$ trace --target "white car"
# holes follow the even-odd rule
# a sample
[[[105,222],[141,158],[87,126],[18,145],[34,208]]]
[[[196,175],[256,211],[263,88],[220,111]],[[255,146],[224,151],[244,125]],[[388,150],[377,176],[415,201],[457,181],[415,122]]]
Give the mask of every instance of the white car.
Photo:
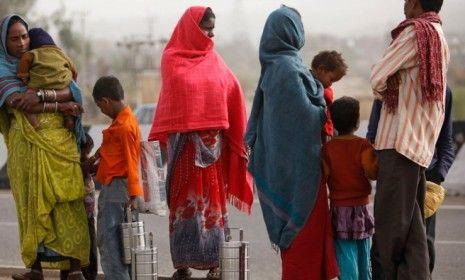
[[[156,104],[154,103],[147,103],[149,104],[145,104],[138,107],[134,110],[134,114],[136,117],[140,125],[151,125],[153,120],[153,117],[155,112]]]

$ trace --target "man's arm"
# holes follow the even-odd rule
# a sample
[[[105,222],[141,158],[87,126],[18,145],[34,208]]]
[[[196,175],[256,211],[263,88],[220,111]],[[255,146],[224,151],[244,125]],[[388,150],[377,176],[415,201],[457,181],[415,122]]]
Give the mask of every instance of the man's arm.
[[[444,120],[438,139],[436,143],[435,151],[437,160],[432,162],[432,165],[427,169],[426,174],[426,179],[435,183],[439,184],[444,181],[449,169],[454,161],[455,155],[453,143],[452,124],[451,114],[452,100],[452,92],[448,86],[446,90],[445,109],[445,116]]]
[[[417,43],[415,30],[413,26],[409,26],[404,29],[396,39],[390,45],[381,61],[373,66],[370,78],[374,95],[379,98],[382,98],[382,93],[387,89],[387,79],[399,71],[402,70],[414,67],[418,64],[417,59]]]
[[[374,143],[376,138],[378,126],[379,121],[382,107],[382,101],[378,99],[374,99],[376,100],[373,100],[372,109],[370,115],[369,120],[366,137],[373,145]]]

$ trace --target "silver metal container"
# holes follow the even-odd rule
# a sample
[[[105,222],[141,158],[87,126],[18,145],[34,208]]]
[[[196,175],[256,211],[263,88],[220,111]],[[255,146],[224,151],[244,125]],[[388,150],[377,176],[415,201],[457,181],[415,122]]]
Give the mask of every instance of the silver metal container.
[[[243,232],[242,228],[229,228],[231,229],[239,231],[239,240],[231,241],[231,236],[228,230],[225,233],[225,241],[220,243],[220,260],[221,280],[250,280],[249,258],[250,260],[249,249],[249,243],[243,240]]]
[[[131,280],[158,280],[158,263],[157,248],[153,246],[153,236],[150,232],[149,237],[150,247],[144,248],[136,248],[132,250],[132,263]]]
[[[138,213],[136,212],[134,217],[129,208],[126,212],[128,223],[121,223],[121,235],[123,251],[123,262],[126,264],[131,264],[132,254],[132,249],[145,248],[146,246],[146,241],[145,234],[144,225],[143,221],[138,221]]]

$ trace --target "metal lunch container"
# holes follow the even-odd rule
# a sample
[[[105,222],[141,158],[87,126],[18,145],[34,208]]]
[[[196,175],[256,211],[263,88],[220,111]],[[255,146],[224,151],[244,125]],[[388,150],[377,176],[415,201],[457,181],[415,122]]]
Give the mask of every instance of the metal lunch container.
[[[138,221],[138,213],[136,210],[134,218],[130,208],[126,209],[127,221],[129,222],[121,223],[121,234],[123,253],[123,263],[127,264],[131,264],[132,252],[133,249],[144,248],[146,247],[146,241],[145,234],[144,225],[143,221]]]
[[[149,240],[150,246],[146,248],[135,248],[132,252],[132,280],[158,280],[158,263],[157,248],[153,246],[153,236],[151,232],[149,235]]]
[[[225,241],[220,243],[220,260],[221,280],[250,280],[249,257],[250,259],[249,250],[249,242],[243,241],[243,232],[242,228],[231,228],[225,231]],[[229,232],[230,229],[238,230],[239,234],[239,240],[233,241],[231,240],[231,236]]]

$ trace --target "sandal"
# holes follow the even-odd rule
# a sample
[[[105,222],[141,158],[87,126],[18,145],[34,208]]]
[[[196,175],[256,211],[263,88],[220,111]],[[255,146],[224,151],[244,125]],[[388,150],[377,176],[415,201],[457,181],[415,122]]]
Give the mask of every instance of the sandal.
[[[217,267],[218,268],[214,268],[210,269],[206,276],[206,279],[211,280],[219,280],[220,278],[220,269]]]
[[[179,280],[190,279],[191,277],[192,272],[191,271],[189,268],[180,268],[182,269],[177,269],[177,270],[173,275],[171,279],[174,280]]]
[[[12,279],[17,280],[44,280],[44,278],[42,272],[38,270],[32,270],[30,271],[25,273],[19,274],[14,274],[12,277]]]
[[[81,271],[73,271],[68,274],[67,280],[86,280]]]

